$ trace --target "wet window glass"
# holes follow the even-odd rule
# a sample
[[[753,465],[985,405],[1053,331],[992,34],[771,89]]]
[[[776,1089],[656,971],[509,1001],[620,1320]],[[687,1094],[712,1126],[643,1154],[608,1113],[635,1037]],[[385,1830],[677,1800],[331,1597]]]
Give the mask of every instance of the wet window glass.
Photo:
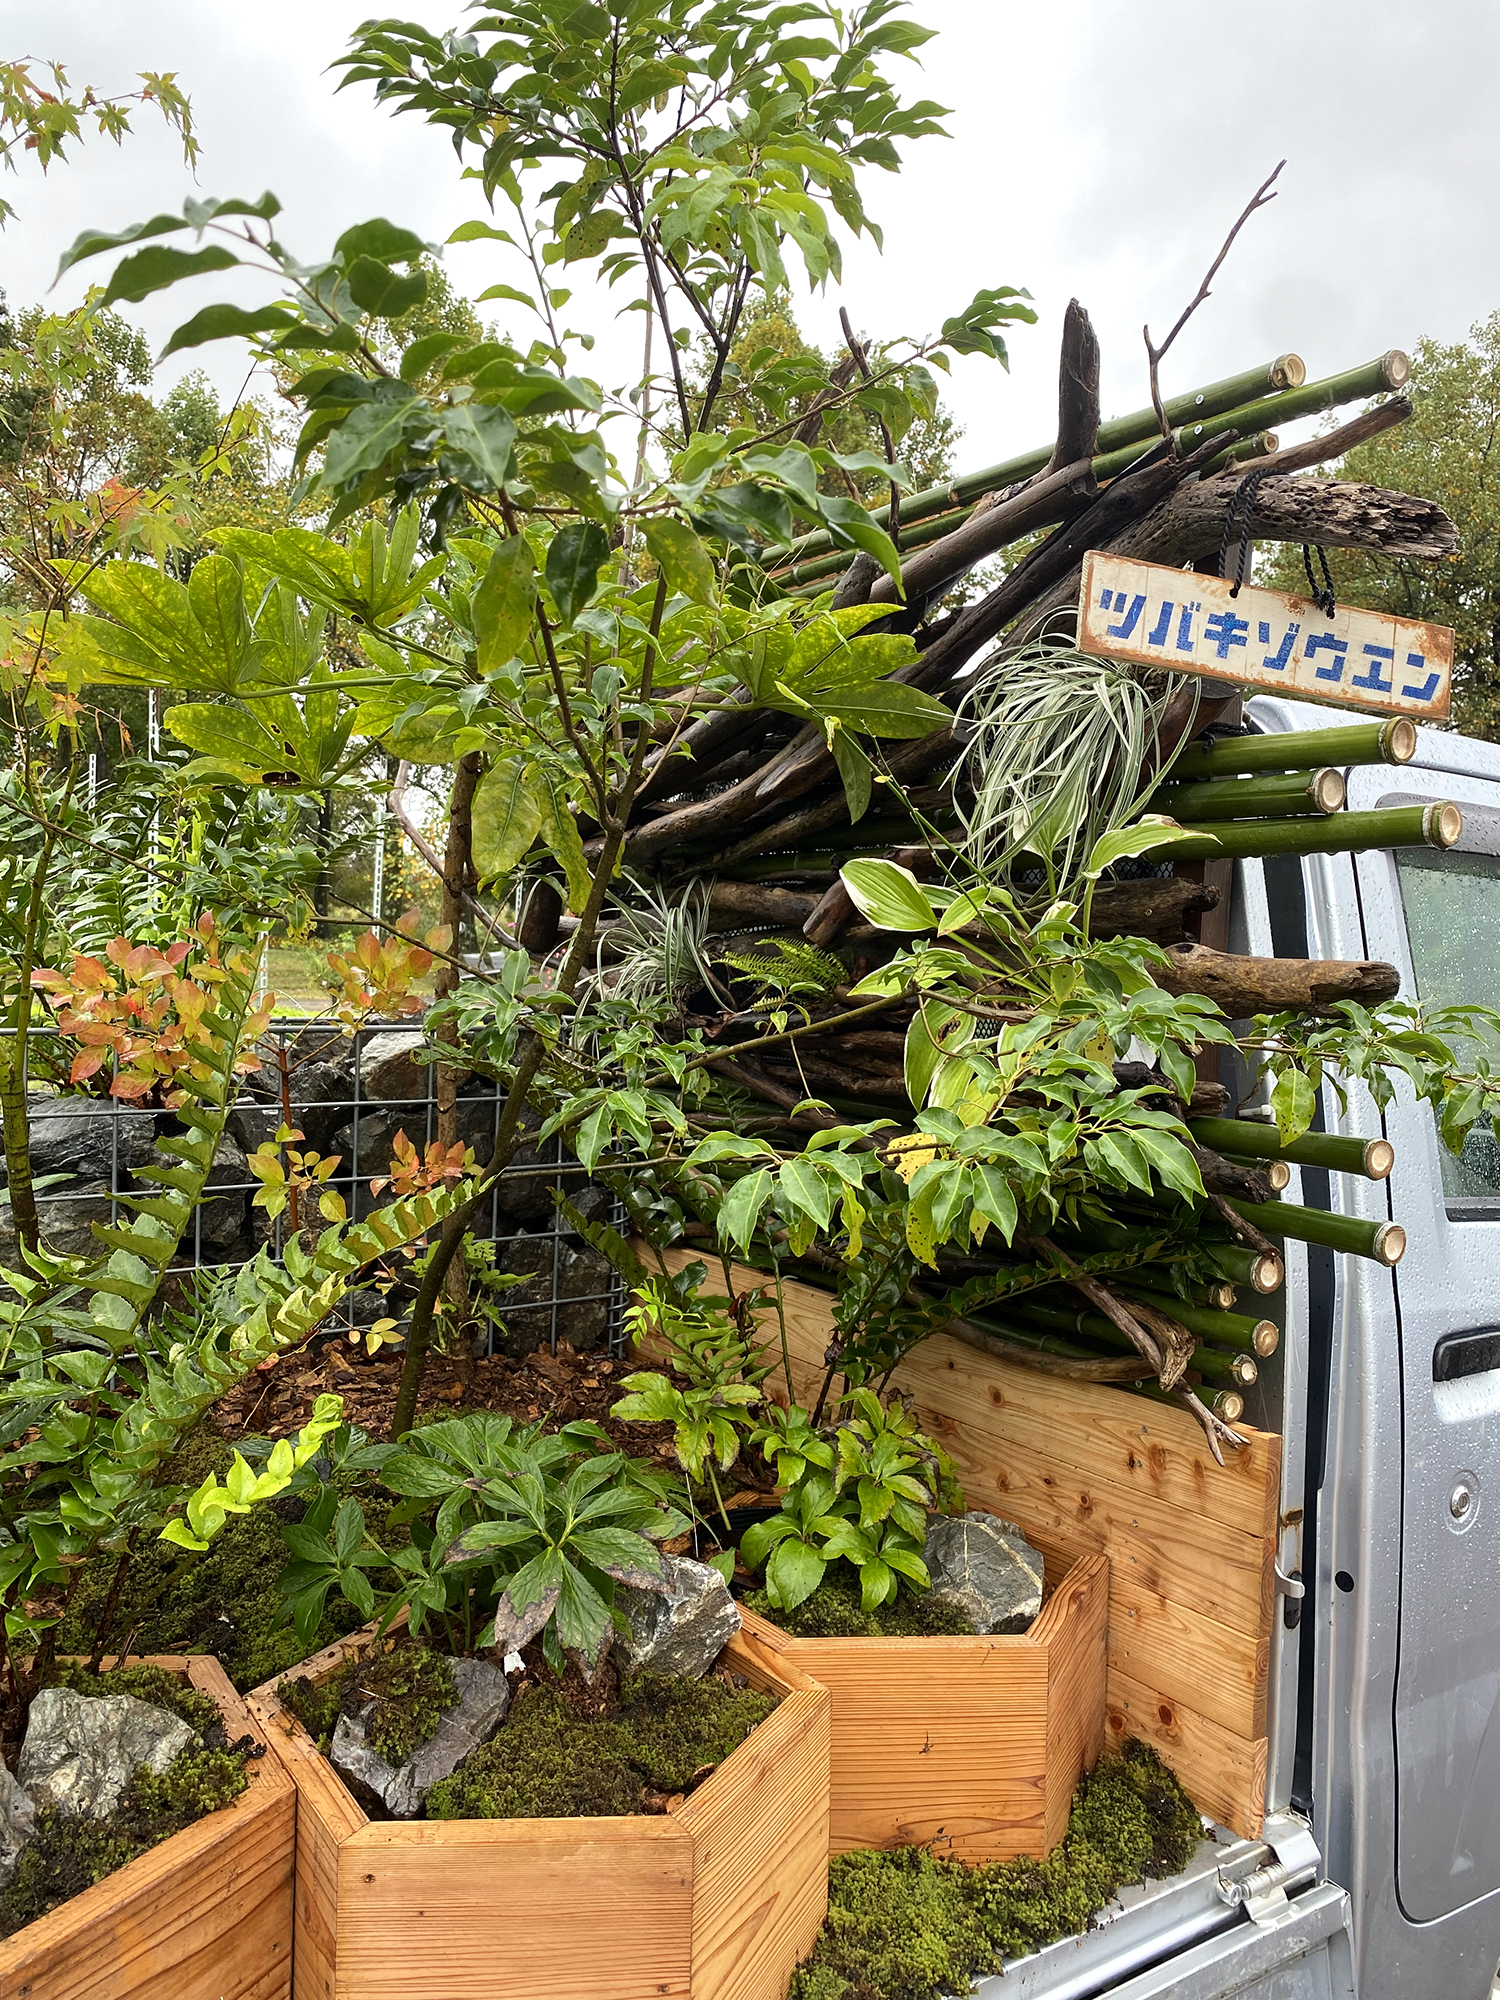
[[[1473,1002],[1500,1008],[1500,857],[1451,851],[1404,850],[1396,858],[1419,1000],[1429,1008]],[[1439,1145],[1444,1192],[1450,1214],[1500,1217],[1500,1145],[1487,1117],[1472,1127],[1460,1157]]]

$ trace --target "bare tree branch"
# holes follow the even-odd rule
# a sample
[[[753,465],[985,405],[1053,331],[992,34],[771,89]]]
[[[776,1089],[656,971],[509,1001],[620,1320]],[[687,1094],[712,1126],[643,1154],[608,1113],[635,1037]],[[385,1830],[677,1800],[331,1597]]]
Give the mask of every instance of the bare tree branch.
[[[1196,294],[1183,311],[1160,346],[1153,345],[1148,325],[1142,328],[1148,357],[1151,399],[1163,437],[1174,451],[1171,428],[1165,412],[1159,385],[1159,365],[1194,312],[1210,295],[1210,287],[1241,229],[1252,214],[1276,196],[1269,191],[1287,162],[1283,159],[1256,191],[1232,227],[1219,252],[1201,282]]]

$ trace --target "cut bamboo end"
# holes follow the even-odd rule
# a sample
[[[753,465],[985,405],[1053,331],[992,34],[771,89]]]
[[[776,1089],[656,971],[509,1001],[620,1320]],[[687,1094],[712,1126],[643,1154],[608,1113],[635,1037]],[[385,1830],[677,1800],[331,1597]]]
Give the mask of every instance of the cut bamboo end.
[[[1321,813],[1332,814],[1341,811],[1345,805],[1347,787],[1342,773],[1332,768],[1323,768],[1315,771],[1309,791],[1311,801]]]
[[[1423,822],[1423,836],[1429,846],[1445,849],[1453,847],[1462,835],[1463,819],[1459,806],[1451,802],[1442,802],[1425,808]]]
[[[1261,1295],[1270,1295],[1282,1289],[1285,1277],[1284,1262],[1277,1253],[1262,1253],[1256,1259],[1251,1275],[1251,1283],[1254,1290]]]
[[[1395,1155],[1393,1146],[1387,1140],[1379,1139],[1366,1142],[1363,1158],[1363,1172],[1369,1179],[1378,1181],[1388,1178],[1394,1164]]]
[[[1277,357],[1271,364],[1270,375],[1273,386],[1277,388],[1300,388],[1305,384],[1307,377],[1306,365],[1302,357],[1290,352]]]
[[[1257,1324],[1253,1338],[1254,1353],[1262,1359],[1271,1357],[1277,1350],[1279,1343],[1279,1328],[1271,1320],[1261,1320]]]
[[[1403,350],[1391,350],[1382,357],[1380,366],[1384,386],[1389,390],[1397,390],[1404,386],[1410,377],[1411,369],[1410,359]]]
[[[1231,1311],[1236,1303],[1237,1293],[1235,1287],[1227,1283],[1216,1283],[1208,1287],[1208,1303],[1217,1310]]]
[[[1214,1414],[1227,1423],[1233,1424],[1239,1422],[1244,1412],[1244,1398],[1236,1391],[1223,1391],[1214,1396],[1211,1405]]]
[[[1258,1379],[1258,1366],[1250,1354],[1237,1354],[1231,1359],[1229,1371],[1235,1382],[1242,1388],[1253,1386]]]
[[[1261,1170],[1273,1191],[1281,1193],[1291,1182],[1291,1168],[1285,1160],[1278,1160],[1267,1161]]]
[[[1380,738],[1381,760],[1393,765],[1405,765],[1414,757],[1417,745],[1417,727],[1409,718],[1399,717],[1387,721],[1381,729]]]
[[[1396,1266],[1403,1259],[1407,1245],[1407,1236],[1403,1226],[1393,1222],[1388,1222],[1375,1229],[1372,1245],[1372,1254],[1377,1261],[1389,1268]]]

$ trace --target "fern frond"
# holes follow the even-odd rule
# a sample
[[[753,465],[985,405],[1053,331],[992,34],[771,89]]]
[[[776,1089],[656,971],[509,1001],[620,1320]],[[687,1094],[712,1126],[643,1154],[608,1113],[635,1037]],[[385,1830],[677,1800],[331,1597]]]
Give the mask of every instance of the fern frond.
[[[849,979],[848,970],[838,959],[805,941],[774,938],[743,948],[717,950],[716,959],[744,976],[759,981],[765,991],[784,995],[813,993],[830,994]]]

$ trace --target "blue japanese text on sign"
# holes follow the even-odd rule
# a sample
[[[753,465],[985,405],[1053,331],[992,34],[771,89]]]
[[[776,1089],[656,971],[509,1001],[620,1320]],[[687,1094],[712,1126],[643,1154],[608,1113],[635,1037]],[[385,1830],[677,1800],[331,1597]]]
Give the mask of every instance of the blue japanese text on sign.
[[[1243,685],[1380,712],[1441,721],[1449,715],[1453,636],[1451,628],[1342,605],[1326,617],[1311,599],[1245,586],[1235,596],[1226,580],[1094,551],[1084,557],[1079,614],[1079,647],[1084,653],[1139,662]]]

